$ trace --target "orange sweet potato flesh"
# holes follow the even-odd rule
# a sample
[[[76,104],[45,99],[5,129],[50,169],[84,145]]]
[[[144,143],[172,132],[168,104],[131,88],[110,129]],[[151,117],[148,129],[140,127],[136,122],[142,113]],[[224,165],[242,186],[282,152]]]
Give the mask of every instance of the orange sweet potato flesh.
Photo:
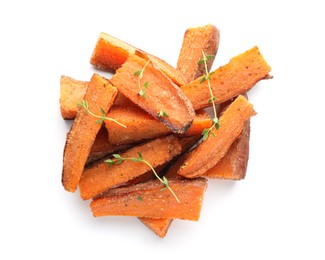
[[[243,95],[241,95],[236,98],[221,116],[219,120],[219,124],[220,126],[218,130],[214,128],[212,134],[195,149],[188,154],[184,163],[178,172],[179,175],[189,178],[201,176],[208,170],[218,163],[222,157],[226,154],[233,142],[238,138],[242,131],[245,123],[250,117],[256,114],[252,106]]]
[[[189,83],[199,77],[205,74],[205,69],[204,64],[198,64],[199,60],[202,59],[202,50],[207,56],[212,54],[213,58],[208,60],[207,65],[208,70],[211,69],[214,58],[217,53],[219,45],[220,33],[218,29],[214,26],[209,24],[205,26],[192,28],[187,29],[184,35],[182,45],[177,64],[177,69],[181,71],[187,83]]]
[[[175,133],[183,134],[191,125],[195,115],[192,105],[176,85],[151,61],[147,64],[147,60],[143,59],[136,55],[130,55],[122,67],[118,69],[111,79],[112,84],[125,96],[135,103],[156,119],[166,125],[169,129]],[[148,81],[148,88],[145,90],[146,94],[146,98],[139,95],[138,76],[134,73],[141,70],[147,65],[139,86],[144,89],[143,85]],[[160,111],[164,112],[169,116],[158,116]]]
[[[103,162],[96,163],[91,167],[84,170],[79,183],[80,192],[81,198],[85,200],[99,195],[109,189],[125,183],[130,180],[145,173],[151,169],[145,163],[126,160],[120,164],[109,166],[107,163]],[[154,168],[168,161],[181,152],[181,147],[176,136],[171,135],[166,137],[156,139],[147,143],[136,146],[121,154],[122,157],[131,158],[139,157],[138,153],[141,153],[144,159],[150,163]]]
[[[217,99],[216,103],[219,104],[239,95],[245,93],[253,87],[256,83],[262,79],[267,78],[271,69],[265,60],[257,47],[253,47],[253,48],[231,59],[229,63],[215,70],[213,74],[211,74],[211,85],[214,95]],[[201,76],[199,78],[186,85],[182,86],[181,89],[185,95],[191,102],[195,110],[211,106],[207,101],[211,98],[207,80],[201,83]]]
[[[209,178],[227,179],[232,180],[237,180],[244,179],[246,174],[247,167],[249,155],[249,148],[250,126],[250,120],[246,120],[243,130],[238,139],[234,141],[234,142],[229,149],[224,157],[214,166],[206,172],[203,176]]]
[[[122,128],[118,126],[114,122],[110,121],[105,121],[105,125],[109,132],[109,142],[113,144],[122,144],[133,143],[138,142],[144,140],[151,139],[166,135],[172,133],[166,126],[144,111],[140,108],[134,107],[117,106],[113,106],[110,110],[107,116],[114,119],[127,126],[127,128]],[[199,111],[195,117],[191,126],[185,133],[186,136],[201,135],[203,129],[210,127],[212,123],[211,119],[207,113],[203,111]]]
[[[96,199],[91,202],[90,206],[94,216],[96,217],[103,216],[115,216],[113,215],[128,216],[145,217],[158,219],[163,218],[174,218],[197,221],[199,218],[204,195],[207,185],[206,179],[198,178],[199,179],[187,180],[170,180],[169,185],[181,202],[179,204],[178,202],[168,189],[162,190],[163,186],[158,180],[151,181],[123,188],[112,189],[105,197]]]
[[[60,83],[60,106],[61,116],[65,119],[74,119],[77,114],[78,108],[77,103],[81,102],[83,99],[87,89],[89,82],[76,80],[70,77],[66,76],[61,76]]]
[[[84,108],[80,108],[76,118],[68,134],[64,150],[63,162],[62,183],[64,187],[67,191],[73,192],[76,190],[86,162],[92,146],[97,134],[101,127],[101,124],[96,123],[97,119],[85,111]],[[101,108],[107,112],[112,104],[117,94],[117,89],[110,84],[109,81],[95,73],[92,77],[87,89],[84,100],[88,102],[89,110],[96,114],[101,114]]]
[[[90,63],[98,67],[103,69],[116,70],[122,66],[127,59],[129,55],[132,55],[141,50],[133,46],[110,35],[105,33],[101,33],[92,54],[91,58]],[[181,72],[177,70],[170,65],[164,61],[152,55],[147,53],[147,54],[164,73],[176,84],[180,86],[186,83]]]

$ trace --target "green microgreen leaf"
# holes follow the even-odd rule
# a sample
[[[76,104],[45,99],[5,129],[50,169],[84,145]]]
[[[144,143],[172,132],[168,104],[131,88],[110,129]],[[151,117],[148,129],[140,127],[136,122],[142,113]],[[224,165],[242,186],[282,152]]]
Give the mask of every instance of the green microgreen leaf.
[[[101,112],[104,117],[106,115],[106,111],[101,107],[100,108]]]
[[[137,70],[134,74],[134,76],[140,76],[140,75],[142,71],[143,70]]]
[[[138,195],[137,198],[139,201],[143,201],[143,200],[142,196]]]
[[[114,166],[115,161],[111,159],[106,159],[108,160],[103,161],[109,165],[110,168],[113,164]]]
[[[100,124],[106,119],[103,118],[101,118],[95,121],[96,124]]]
[[[119,154],[113,154],[112,156],[117,159],[122,159],[121,155]]]
[[[142,97],[145,98],[146,98],[146,94],[144,90],[142,89],[141,89],[138,94]]]
[[[212,102],[217,101],[217,98],[214,96],[213,96],[208,100],[208,104]]]
[[[147,89],[149,85],[148,81],[147,81],[143,84],[144,88],[146,88]]]
[[[158,113],[158,117],[169,117],[167,113],[162,110],[161,109]]]
[[[204,63],[205,63],[206,59],[205,61],[205,58],[203,58],[199,60],[197,64],[200,65]]]
[[[168,185],[168,181],[166,177],[164,175],[163,178],[163,185],[166,187],[170,186]]]
[[[200,82],[201,83],[205,82],[208,78],[207,78],[206,74],[205,76],[202,76]]]
[[[214,55],[207,55],[206,57],[207,61],[213,59],[214,57]]]
[[[209,136],[209,132],[207,132],[203,134],[202,140],[205,141]]]

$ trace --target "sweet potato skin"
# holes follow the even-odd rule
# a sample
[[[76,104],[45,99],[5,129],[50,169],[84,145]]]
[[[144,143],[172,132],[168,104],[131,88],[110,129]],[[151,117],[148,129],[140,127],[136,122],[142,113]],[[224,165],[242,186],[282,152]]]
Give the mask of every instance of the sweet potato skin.
[[[112,84],[117,87],[120,92],[147,112],[152,116],[167,126],[172,131],[176,133],[183,134],[191,125],[195,115],[194,111],[191,104],[188,100],[174,83],[150,61],[146,67],[141,80],[141,85],[143,89],[143,83],[148,82],[149,86],[146,90],[146,98],[139,95],[138,77],[135,72],[142,70],[148,61],[136,55],[130,55],[127,60],[120,69],[118,69],[111,79]],[[169,116],[157,116],[162,109]]]
[[[66,144],[64,149],[62,179],[62,184],[67,191],[74,192],[77,188],[79,181],[92,146],[98,132],[101,127],[101,124],[96,123],[96,118],[89,114],[82,108],[80,108],[76,118],[67,137]],[[101,108],[107,112],[115,99],[117,93],[117,89],[111,85],[106,79],[94,73],[90,82],[85,95],[85,100],[88,102],[89,110],[96,114],[101,114]]]
[[[77,103],[81,102],[83,99],[87,89],[89,82],[76,80],[70,77],[66,76],[61,76],[60,81],[60,108],[61,116],[65,119],[74,119],[77,114],[78,108]]]
[[[179,175],[189,178],[201,176],[208,170],[218,163],[223,156],[225,155],[232,144],[241,133],[245,122],[252,116],[256,114],[252,105],[248,102],[246,98],[241,95],[236,98],[222,115],[219,121],[220,128],[217,131],[214,127],[213,131],[214,135],[210,134],[208,138],[199,145],[198,147],[188,154],[184,163],[178,172]]]
[[[169,185],[178,197],[180,201],[179,204],[168,189],[162,190],[163,186],[158,180],[148,182],[123,188],[112,189],[106,196],[92,201],[90,205],[92,212],[95,217],[103,216],[116,215],[127,216],[146,217],[158,219],[161,218],[176,218],[197,221],[199,218],[204,195],[207,185],[207,180],[202,178],[189,180],[170,180]]]
[[[98,67],[103,69],[116,70],[122,66],[127,59],[129,55],[134,55],[138,51],[145,53],[139,49],[131,45],[108,34],[102,32],[99,37],[91,57],[90,63]],[[158,58],[153,55],[146,53],[155,63],[173,82],[179,86],[186,83],[181,73],[163,60]]]
[[[80,193],[82,199],[86,200],[95,197],[109,189],[125,183],[128,181],[149,171],[151,169],[144,163],[127,160],[120,164],[111,166],[104,162],[100,162],[84,170],[79,183]],[[154,168],[168,161],[181,152],[181,147],[176,137],[170,135],[166,137],[156,139],[147,143],[136,146],[121,154],[122,157],[131,158],[139,157],[138,152],[140,152],[144,159],[150,163]]]
[[[267,77],[271,69],[269,65],[268,65],[257,47],[253,47],[253,48],[231,59],[229,63],[220,67],[211,74],[211,85],[214,95],[217,99],[215,103],[218,104],[222,103],[241,94],[245,93],[253,87],[258,81]],[[211,98],[208,86],[208,81],[201,82],[201,76],[199,78],[188,84],[181,87],[181,89],[186,96],[191,102],[195,110],[212,105],[207,102]]]
[[[208,23],[208,25],[200,27],[191,28],[187,29],[184,35],[182,45],[177,64],[177,69],[182,72],[187,84],[199,77],[205,74],[205,69],[204,64],[197,64],[202,57],[202,50],[207,56],[210,55],[214,57],[207,61],[207,67],[209,71],[212,66],[214,59],[215,55],[217,54],[219,44],[220,36],[220,31],[214,26]]]

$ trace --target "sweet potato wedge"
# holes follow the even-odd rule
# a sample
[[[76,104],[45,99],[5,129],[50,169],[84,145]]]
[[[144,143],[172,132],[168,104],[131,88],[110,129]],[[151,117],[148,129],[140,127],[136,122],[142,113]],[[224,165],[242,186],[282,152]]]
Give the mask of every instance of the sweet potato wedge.
[[[109,142],[113,144],[123,144],[139,142],[139,141],[151,139],[163,136],[172,133],[166,126],[151,116],[140,108],[134,107],[127,107],[113,106],[110,110],[107,116],[114,119],[127,126],[127,128],[123,128],[116,126],[115,122],[109,121],[105,121],[105,125],[109,132]],[[212,121],[208,114],[204,111],[199,111],[195,117],[191,126],[185,133],[186,136],[201,135],[203,129],[210,127],[212,123]]]
[[[84,108],[80,108],[76,118],[68,134],[64,150],[62,178],[62,184],[67,191],[74,192],[77,188],[79,181],[92,146],[98,132],[101,127],[101,124],[96,123],[97,119],[85,111]],[[85,99],[88,103],[89,110],[96,114],[101,114],[101,109],[107,112],[112,104],[117,93],[117,89],[110,84],[109,81],[97,74],[93,74],[85,95]]]
[[[173,219],[159,218],[153,218],[143,217],[139,217],[138,219],[151,230],[157,235],[162,238],[164,238],[166,235],[171,224]]]
[[[199,218],[204,195],[207,185],[206,179],[198,178],[199,179],[187,180],[170,180],[169,185],[181,202],[179,204],[169,190],[162,190],[163,186],[158,180],[151,181],[127,187],[123,187],[110,190],[104,197],[93,200],[90,205],[92,212],[95,217],[104,216],[111,216],[115,215],[157,218],[174,218],[197,221]]]
[[[120,92],[147,112],[152,116],[167,126],[172,131],[176,133],[183,134],[191,125],[195,115],[194,111],[191,104],[179,89],[152,61],[148,61],[136,55],[130,55],[125,63],[116,71],[111,80],[112,84],[117,87]],[[139,76],[135,73],[144,69],[143,76],[139,81]],[[146,92],[146,97],[139,95],[139,88]],[[166,116],[161,116],[158,114],[162,111],[168,115]]]
[[[248,102],[246,98],[240,95],[231,104],[221,116],[219,122],[220,126],[218,130],[214,128],[212,134],[195,149],[188,154],[184,163],[178,172],[179,175],[189,178],[201,176],[208,170],[218,163],[223,156],[225,155],[232,144],[238,137],[242,131],[245,122],[252,116],[256,114],[252,105]]]
[[[184,35],[182,45],[177,64],[177,69],[182,72],[187,84],[199,77],[205,74],[205,69],[204,64],[197,64],[202,57],[202,50],[207,56],[210,55],[214,57],[207,61],[207,66],[208,70],[210,70],[219,46],[220,33],[218,29],[214,26],[209,24],[205,26],[192,28],[187,29]]]
[[[144,163],[127,160],[121,163],[110,167],[107,163],[103,162],[96,163],[92,167],[85,169],[81,177],[79,184],[81,198],[85,200],[94,197],[111,188],[123,184],[132,179],[145,173],[151,169]],[[150,163],[154,168],[168,161],[181,152],[181,147],[176,137],[171,135],[166,137],[156,139],[147,143],[136,146],[121,154],[122,157],[131,158],[139,157],[138,153],[141,153],[144,159]]]
[[[246,120],[243,130],[238,139],[234,141],[234,142],[230,147],[225,156],[214,166],[205,173],[203,175],[204,177],[211,178],[223,179],[236,180],[244,179],[246,174],[247,167],[249,155],[249,148],[250,126],[250,120]]]
[[[257,47],[253,47],[253,48],[231,59],[229,63],[220,67],[211,74],[211,85],[214,95],[217,99],[215,103],[219,104],[239,95],[245,93],[253,87],[258,81],[267,77],[271,69],[264,59],[262,55]],[[195,110],[211,106],[208,102],[211,96],[209,90],[207,80],[201,83],[202,77],[200,77],[187,85],[180,87],[186,97],[190,100]]]
[[[104,33],[100,33],[98,40],[92,54],[91,58],[90,63],[98,67],[103,69],[116,70],[122,66],[127,59],[129,55],[133,55],[137,51],[142,51],[135,47],[108,34]],[[180,72],[164,61],[152,55],[147,53],[151,60],[154,61],[157,66],[176,84],[180,86],[186,83],[181,72]]]
[[[74,119],[77,114],[78,108],[77,103],[81,102],[83,99],[87,89],[89,82],[76,80],[70,77],[66,76],[61,76],[60,81],[60,106],[61,116],[65,119]]]

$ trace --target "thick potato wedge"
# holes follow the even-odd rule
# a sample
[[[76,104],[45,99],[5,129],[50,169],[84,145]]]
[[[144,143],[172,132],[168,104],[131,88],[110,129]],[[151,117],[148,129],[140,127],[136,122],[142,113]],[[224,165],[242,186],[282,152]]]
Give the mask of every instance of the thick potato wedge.
[[[114,119],[127,126],[127,127],[122,129],[112,121],[105,121],[105,125],[109,133],[109,142],[113,144],[126,144],[139,142],[139,141],[151,139],[163,136],[172,133],[166,126],[144,111],[140,108],[134,107],[129,107],[113,106],[110,110],[107,116]],[[191,127],[183,134],[187,136],[200,135],[204,129],[210,127],[212,123],[212,121],[208,114],[204,111],[199,111],[195,116]]]
[[[219,122],[220,126],[218,130],[214,128],[212,134],[195,149],[188,154],[184,163],[178,172],[179,175],[189,178],[194,178],[202,175],[208,170],[218,163],[222,157],[226,154],[233,142],[238,138],[242,131],[245,123],[250,117],[256,114],[252,106],[243,95],[239,95],[231,104],[221,116]]]
[[[74,192],[77,188],[81,176],[92,146],[99,130],[101,129],[101,124],[96,123],[97,119],[85,111],[84,108],[80,108],[76,118],[68,134],[64,150],[62,180],[62,184],[67,191]],[[117,89],[110,84],[109,81],[95,73],[91,79],[85,95],[85,100],[88,102],[89,110],[96,114],[101,114],[101,110],[108,111],[114,100],[117,94]]]
[[[213,57],[207,61],[207,65],[208,71],[211,69],[215,56],[217,53],[219,44],[220,34],[219,30],[214,26],[209,24],[205,26],[192,28],[187,29],[184,35],[183,41],[177,64],[177,69],[182,72],[187,84],[199,77],[205,74],[205,69],[204,64],[197,64],[202,57],[202,51],[205,55]]]
[[[133,46],[110,35],[105,33],[101,33],[99,37],[91,57],[90,63],[100,68],[105,69],[116,70],[122,66],[127,59],[129,55],[132,55],[141,50]],[[176,84],[180,86],[186,83],[181,72],[177,70],[170,65],[164,61],[150,54],[146,53],[155,64]]]
[[[211,75],[211,85],[214,95],[217,99],[214,103],[219,104],[245,93],[253,87],[256,83],[262,79],[267,78],[271,69],[264,59],[262,55],[257,47],[253,47],[253,48],[231,59],[229,63],[215,70]],[[195,110],[207,107],[212,105],[208,101],[211,97],[208,86],[208,81],[201,82],[202,77],[200,77],[189,84],[180,87],[184,94],[190,101]]]
[[[207,184],[207,180],[202,178],[189,180],[170,180],[169,185],[181,202],[179,204],[178,202],[168,189],[162,190],[164,186],[157,180],[147,182],[135,185],[113,189],[111,190],[103,197],[93,200],[90,205],[92,212],[95,217],[113,215],[157,218],[176,218],[197,221],[199,218],[203,199]]]
[[[112,84],[125,96],[138,105],[152,116],[167,126],[172,131],[176,133],[183,134],[191,125],[194,119],[195,114],[191,104],[175,84],[160,70],[155,65],[152,61],[141,58],[136,55],[130,55],[125,63],[116,71],[111,80]],[[141,71],[144,70],[142,73],[143,77],[141,78],[136,73]],[[145,96],[138,95],[140,91],[145,91]],[[165,115],[160,115],[161,111],[165,113]]]
[[[110,167],[107,163],[103,162],[96,163],[91,167],[84,170],[79,183],[80,193],[82,199],[86,200],[95,197],[109,189],[125,183],[130,180],[147,172],[150,170],[149,166],[144,163],[127,160],[121,163]],[[170,160],[181,152],[181,147],[176,137],[171,135],[166,137],[156,139],[147,143],[136,146],[121,154],[122,157],[131,158],[135,158],[139,157],[138,153],[141,153],[144,159],[150,163],[153,168],[154,168]]]

